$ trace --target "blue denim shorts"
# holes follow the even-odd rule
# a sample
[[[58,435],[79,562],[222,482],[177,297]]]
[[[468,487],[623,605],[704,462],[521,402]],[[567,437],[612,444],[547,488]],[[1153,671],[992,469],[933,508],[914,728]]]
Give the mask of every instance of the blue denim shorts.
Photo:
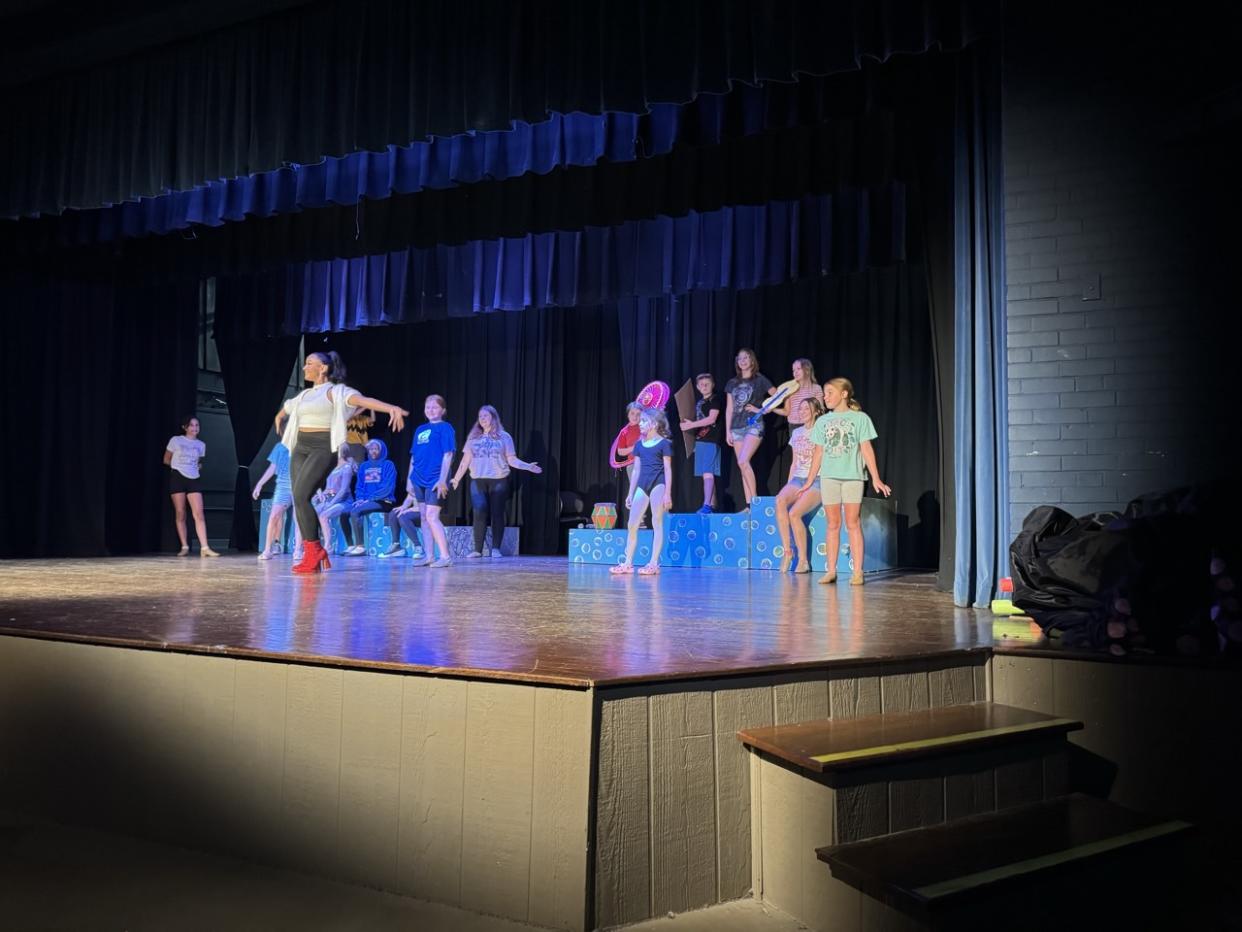
[[[694,449],[694,475],[699,476],[707,474],[720,475],[721,461],[719,444],[708,441],[696,441]]]

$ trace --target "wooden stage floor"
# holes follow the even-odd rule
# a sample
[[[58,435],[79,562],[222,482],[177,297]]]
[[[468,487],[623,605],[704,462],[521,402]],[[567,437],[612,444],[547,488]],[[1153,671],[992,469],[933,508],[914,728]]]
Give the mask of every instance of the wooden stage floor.
[[[259,563],[251,554],[214,559],[163,557],[0,562],[0,635],[22,635],[144,648],[583,687],[823,667],[864,661],[931,657],[991,647],[991,615],[954,607],[948,594],[937,591],[929,574],[870,579],[865,587],[817,585],[818,575],[793,576],[761,571],[665,569],[657,578],[611,577],[606,566],[571,565],[563,558],[526,557],[464,562],[445,569],[416,568],[407,560],[339,557],[329,573],[304,579],[290,575],[288,558]]]

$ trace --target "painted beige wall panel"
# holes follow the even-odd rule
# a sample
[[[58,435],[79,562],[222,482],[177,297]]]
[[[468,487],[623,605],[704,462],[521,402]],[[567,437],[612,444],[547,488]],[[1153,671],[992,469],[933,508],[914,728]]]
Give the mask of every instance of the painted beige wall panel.
[[[764,894],[763,879],[763,818],[762,773],[763,761],[758,753],[748,751],[750,793],[751,831],[750,839],[751,847],[750,867],[751,871],[751,895],[756,899],[763,899]]]
[[[402,677],[382,673],[350,670],[344,672],[341,743],[340,794],[336,875],[348,881],[389,890],[397,889],[397,862],[402,719]]]
[[[996,801],[998,810],[1040,801],[1044,798],[1043,783],[1043,756],[1035,756],[1029,759],[1012,761],[998,764],[996,768]]]
[[[941,777],[922,777],[896,780],[889,782],[889,831],[896,832],[938,824],[945,821],[945,780]]]
[[[882,707],[880,676],[865,668],[835,675],[829,681],[830,709],[832,718],[854,718],[863,716],[880,714]]]
[[[285,749],[281,807],[280,850],[282,863],[313,873],[331,876],[337,867],[338,816],[340,803],[340,773],[343,691],[343,671],[331,668],[290,665],[287,672]]]
[[[535,689],[524,685],[470,681],[467,696],[466,754],[462,833],[462,903],[473,910],[524,921],[529,911]]]
[[[881,782],[838,788],[836,792],[837,805],[835,826],[836,832],[835,844],[845,844],[888,833],[889,820],[887,783]]]
[[[540,688],[535,693],[534,764],[529,923],[556,929],[578,930],[585,929],[593,696],[587,691]]]
[[[1053,661],[1045,658],[1008,655],[994,655],[992,659],[995,701],[999,703],[1053,715],[1054,706],[1053,683]]]
[[[975,687],[975,697],[977,701],[992,700],[992,659],[990,656],[985,664],[978,665],[973,668]]]
[[[750,754],[735,735],[740,728],[767,726],[773,724],[773,695],[769,686],[739,689],[723,688],[714,693],[716,848],[718,899],[725,900],[746,896],[752,885],[752,840],[751,836],[752,800],[750,774]]]
[[[799,918],[804,914],[803,885],[803,816],[802,809],[803,777],[765,759],[761,767],[761,791],[763,802],[762,836],[763,899]]]
[[[945,821],[951,821],[973,815],[994,811],[996,807],[995,784],[995,774],[993,769],[989,767],[971,772],[946,775],[945,780]]]
[[[285,664],[239,661],[235,669],[234,717],[231,742],[223,754],[233,771],[232,796],[235,830],[228,846],[235,853],[271,863],[283,863],[282,824],[284,777],[285,726],[287,713],[287,683],[290,666]]]
[[[690,910],[716,902],[715,752],[712,693],[705,691],[653,695],[650,699],[652,899],[653,915]]]
[[[122,666],[123,700],[126,718],[125,732],[132,738],[128,756],[129,777],[141,800],[140,814],[134,827],[134,833],[173,844],[186,833],[187,806],[193,794],[196,778],[185,765],[183,756],[188,746],[182,724],[184,715],[184,690],[187,666],[185,655],[143,650],[123,650],[119,656]]]
[[[802,779],[799,855],[802,879],[802,913],[798,916],[809,928],[829,932],[852,932],[858,928],[859,893],[832,877],[828,865],[820,861],[815,853],[815,849],[831,843],[835,835],[836,791],[818,779],[804,775]]]
[[[775,713],[774,724],[782,725],[826,719],[830,716],[827,683],[823,680],[779,683],[772,687]]]
[[[45,643],[32,639],[0,637],[0,784],[6,800],[15,800],[30,811],[47,814],[65,788],[60,785],[55,763],[67,749],[63,736],[77,734],[84,730],[76,720],[75,703],[58,703],[52,689],[56,681],[57,653],[47,649]]]
[[[1070,741],[1118,765],[1123,764],[1123,752],[1126,687],[1125,677],[1130,668],[1117,664],[1100,662],[1047,660],[1053,685],[1053,714],[1080,719],[1084,724],[1084,729],[1070,734]],[[1023,670],[1023,676],[1014,678],[1016,683],[1025,683],[1029,672]]]
[[[886,673],[880,677],[882,711],[886,713],[928,709],[930,705],[929,677],[925,666],[920,665],[914,668],[903,669],[898,672]]]
[[[975,700],[975,668],[968,666],[937,666],[929,665],[928,680],[931,707],[936,708],[970,703]]]
[[[601,706],[596,821],[596,926],[603,928],[637,921],[650,917],[651,892],[648,699],[643,696],[604,701]]]
[[[461,905],[461,866],[463,797],[465,776],[467,684],[464,680],[403,676],[400,799],[400,820],[398,836],[398,889],[404,893],[430,901]]]
[[[186,836],[178,840],[181,845],[196,844],[211,850],[229,850],[229,843],[236,829],[232,799],[236,788],[237,776],[228,752],[232,745],[236,695],[236,661],[225,657],[187,655],[185,659],[184,699],[180,753],[183,770],[189,775],[185,786],[192,790],[185,802]]]

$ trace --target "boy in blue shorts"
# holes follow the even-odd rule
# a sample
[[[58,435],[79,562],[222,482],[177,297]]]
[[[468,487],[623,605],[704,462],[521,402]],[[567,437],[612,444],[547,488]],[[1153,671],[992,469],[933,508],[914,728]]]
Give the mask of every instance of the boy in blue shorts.
[[[697,513],[704,514],[713,513],[716,504],[715,481],[720,474],[720,449],[722,410],[721,397],[714,392],[714,377],[709,373],[702,373],[696,376],[695,383],[701,397],[696,400],[695,420],[682,420],[680,426],[683,431],[695,430],[694,465],[694,474],[702,477],[704,490],[704,503]]]

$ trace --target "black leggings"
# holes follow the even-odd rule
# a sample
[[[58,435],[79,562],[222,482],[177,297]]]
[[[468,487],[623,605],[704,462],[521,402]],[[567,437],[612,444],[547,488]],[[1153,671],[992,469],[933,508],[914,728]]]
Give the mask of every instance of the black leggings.
[[[505,528],[505,514],[509,488],[508,477],[494,479],[471,479],[470,488],[473,516],[474,552],[482,552],[489,515],[492,532],[492,548],[499,552]]]
[[[316,490],[321,487],[332,467],[334,458],[331,448],[330,431],[300,431],[290,458],[290,472],[295,519],[304,541],[320,541],[320,528],[318,515],[311,501]]]

